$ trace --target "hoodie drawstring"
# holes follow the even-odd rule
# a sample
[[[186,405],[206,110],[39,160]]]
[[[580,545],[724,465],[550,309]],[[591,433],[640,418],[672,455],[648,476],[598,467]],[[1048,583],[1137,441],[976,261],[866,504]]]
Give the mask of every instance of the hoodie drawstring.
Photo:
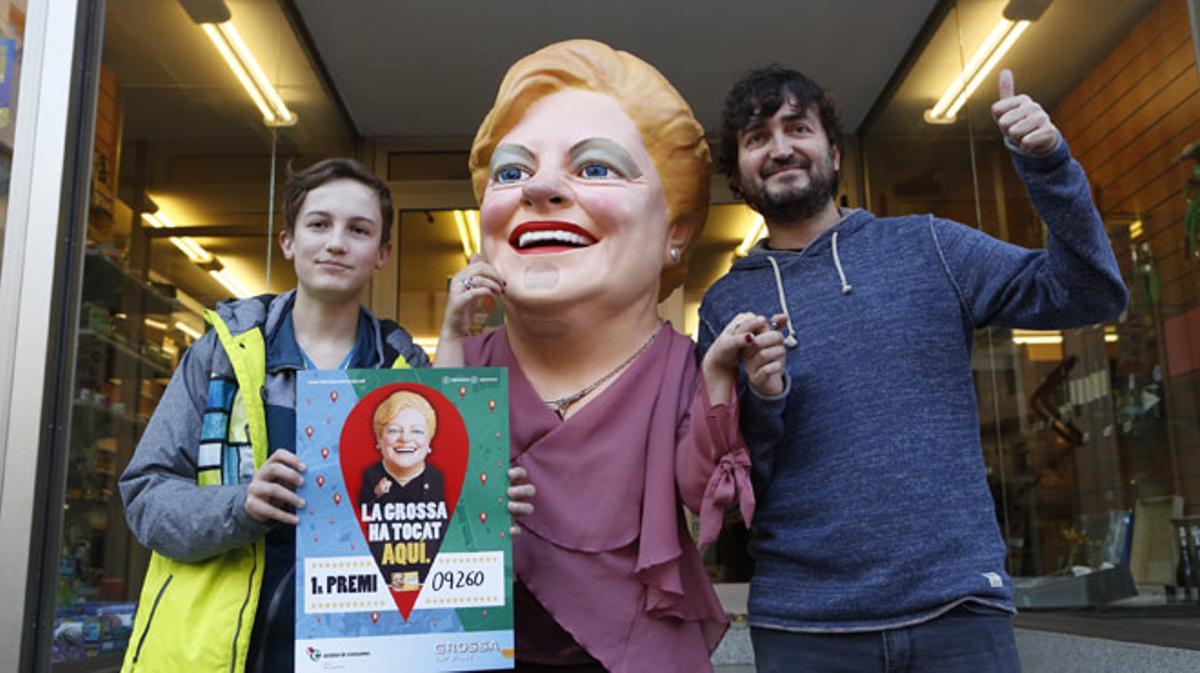
[[[790,314],[783,285],[781,272],[777,262],[771,255],[764,255],[772,267],[780,306],[787,323],[787,330],[788,334],[784,341],[785,346],[790,349],[796,347],[798,342],[795,336],[795,331]],[[831,248],[834,264],[841,283],[841,291],[843,295],[851,294],[853,288],[849,283],[840,259],[838,244],[838,238],[839,232],[834,231],[832,235]]]
[[[795,332],[789,312],[779,267],[775,259],[768,254],[766,257],[773,269],[776,286],[778,292],[779,302],[787,323],[788,336],[784,340],[785,347],[790,349],[795,347],[799,343],[795,337]]]
[[[848,294],[852,291],[852,287],[848,282],[842,266],[840,260],[838,249],[838,232],[834,231],[832,237],[832,254],[834,263],[841,282],[841,290],[843,295]]]

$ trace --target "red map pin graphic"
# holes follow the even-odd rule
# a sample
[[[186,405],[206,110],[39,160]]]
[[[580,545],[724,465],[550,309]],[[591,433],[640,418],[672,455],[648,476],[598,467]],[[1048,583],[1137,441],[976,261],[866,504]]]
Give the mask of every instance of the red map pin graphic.
[[[329,456],[330,452],[328,448],[322,448],[320,451],[321,455],[323,459],[327,459]]]
[[[467,392],[467,388],[464,386],[460,386],[458,390],[461,398],[462,396],[464,399]]]
[[[479,517],[481,523],[486,523],[487,519],[487,513],[485,512],[480,512]]]
[[[330,398],[331,402],[336,403],[338,399],[338,393],[336,390],[330,392]]]
[[[410,383],[385,384],[358,399],[347,398],[347,404],[354,404],[342,424],[337,446],[337,458],[343,477],[336,489],[346,488],[347,505],[361,531],[351,543],[362,541],[363,554],[370,554],[385,582],[395,608],[404,620],[408,620],[423,588],[428,588],[426,575],[436,561],[466,477],[470,453],[470,443],[466,424],[451,397],[456,386],[444,393],[425,385]],[[384,507],[391,498],[375,491],[387,465],[384,461],[388,445],[376,432],[374,416],[384,403],[403,393],[410,403],[412,395],[423,397],[437,415],[437,430],[429,436],[430,449],[425,462],[425,470],[436,470],[444,479],[444,491],[425,500],[437,509],[437,515],[418,523],[432,524],[439,518],[441,533],[410,535],[387,524],[401,522]],[[389,535],[379,535],[378,529],[385,527]],[[391,483],[391,495],[395,498],[396,485]]]
[[[372,623],[377,623],[380,617],[378,613],[373,611],[370,615],[370,620],[371,618]]]
[[[335,505],[340,505],[342,498],[341,494],[335,492],[333,496],[333,498]]]
[[[306,434],[308,438],[312,438],[314,431],[312,427],[313,426],[306,426],[305,431]]]
[[[443,490],[422,500],[432,505],[437,514],[416,523],[431,524],[439,520],[441,524],[430,529],[445,531],[451,520],[466,478],[470,447],[466,424],[452,399],[453,389],[447,395],[433,388],[415,383],[395,383],[377,388],[353,403],[353,407],[342,425],[338,448],[338,455],[348,507],[363,534],[354,540],[363,542],[364,554],[369,553],[385,581],[396,611],[407,621],[422,591],[429,586],[426,576],[438,557],[445,533],[429,533],[411,535],[387,525],[388,535],[382,537],[377,530],[387,524],[400,522],[385,506],[391,498],[375,491],[387,466],[380,448],[387,445],[376,433],[373,416],[387,400],[402,394],[422,397],[433,409],[436,416],[436,429],[428,440],[431,451],[425,463],[425,470],[440,472],[444,482]],[[391,486],[392,497],[398,489],[393,482]],[[466,385],[459,391],[465,394]]]
[[[480,476],[480,480],[482,484],[486,484],[487,482],[488,476],[487,478],[487,473],[481,473]]]
[[[495,412],[494,411],[496,407],[496,403],[495,400],[490,400],[488,401],[488,405],[489,411]]]
[[[322,487],[325,482],[325,477],[320,475],[316,477],[316,483],[319,488]]]

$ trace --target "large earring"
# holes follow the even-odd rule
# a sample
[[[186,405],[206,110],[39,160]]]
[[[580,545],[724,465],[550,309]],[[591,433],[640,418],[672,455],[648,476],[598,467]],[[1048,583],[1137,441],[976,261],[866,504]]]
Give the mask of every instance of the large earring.
[[[669,249],[669,255],[673,263],[679,262],[681,253],[679,248],[674,246]]]

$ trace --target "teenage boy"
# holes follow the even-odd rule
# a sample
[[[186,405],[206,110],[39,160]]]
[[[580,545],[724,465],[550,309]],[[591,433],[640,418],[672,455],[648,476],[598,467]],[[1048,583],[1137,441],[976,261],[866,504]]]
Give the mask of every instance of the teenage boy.
[[[185,353],[120,482],[128,524],[139,540],[153,551],[122,671],[185,671],[192,672],[293,671],[295,511],[305,503],[295,492],[306,466],[295,456],[295,375],[300,369],[426,367],[431,362],[406,331],[393,322],[378,319],[358,303],[374,271],[389,260],[393,209],[389,187],[353,159],[328,159],[288,177],[285,196],[285,227],[278,237],[285,258],[293,262],[299,284],[288,293],[224,302],[204,315],[212,328]],[[510,488],[509,497],[529,499],[532,486]],[[512,502],[509,511],[527,514],[529,503]]]
[[[1014,96],[1011,72],[1000,74],[1000,99],[991,109],[1039,216],[1050,226],[1046,249],[1028,250],[996,240],[973,228],[928,215],[881,218],[863,210],[839,210],[834,201],[841,156],[840,131],[833,103],[824,90],[803,75],[777,66],[754,72],[733,86],[724,106],[719,163],[734,189],[765,218],[770,235],[709,290],[701,307],[700,358],[733,315],[745,311],[773,317],[782,332],[761,327],[757,340],[787,346],[786,380],[742,381],[741,428],[751,450],[757,504],[749,614],[758,671],[880,672],[903,661],[904,670],[941,673],[1019,670],[1011,626],[1012,584],[1004,569],[1006,554],[985,477],[972,373],[973,331],[990,325],[1047,329],[1076,327],[1113,319],[1122,312],[1128,296],[1084,174],[1046,113],[1026,95]]]

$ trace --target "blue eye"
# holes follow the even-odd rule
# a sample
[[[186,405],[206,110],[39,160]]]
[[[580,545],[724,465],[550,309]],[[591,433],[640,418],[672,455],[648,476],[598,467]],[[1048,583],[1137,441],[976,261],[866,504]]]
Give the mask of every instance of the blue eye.
[[[586,178],[607,178],[612,177],[612,171],[608,166],[598,163],[588,163],[581,168],[581,175]]]
[[[526,177],[527,171],[517,166],[506,166],[498,169],[494,178],[496,182],[503,183],[510,183],[518,181]]]

